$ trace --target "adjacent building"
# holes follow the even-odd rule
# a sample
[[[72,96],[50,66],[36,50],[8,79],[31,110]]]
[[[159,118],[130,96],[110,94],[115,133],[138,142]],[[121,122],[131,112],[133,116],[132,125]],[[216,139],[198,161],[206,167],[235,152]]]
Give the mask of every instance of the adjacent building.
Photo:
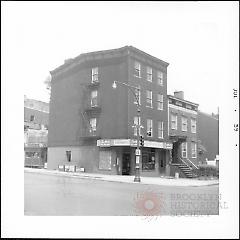
[[[182,173],[190,177],[192,176],[191,168],[195,167],[199,164],[197,151],[198,147],[198,127],[197,129],[198,121],[198,104],[185,100],[183,91],[176,91],[173,96],[168,94],[168,131],[169,139],[173,142],[173,147],[171,157],[172,157],[171,164],[173,174],[179,167]]]
[[[42,167],[47,161],[47,151],[48,129],[49,105],[47,103],[33,99],[30,99],[25,96],[24,99],[24,151],[25,155],[24,166],[38,167]]]
[[[198,158],[200,163],[206,163],[206,161],[214,161],[217,159],[218,162],[219,148],[219,115],[217,114],[211,114],[205,113],[201,111],[198,111],[198,126],[197,124],[198,138],[201,145],[202,145],[202,149],[198,152]]]
[[[126,46],[122,48],[83,54],[73,59],[69,59],[61,66],[52,71],[49,125],[48,152],[48,169],[56,169],[62,164],[74,165],[88,172],[97,172],[110,174],[135,175],[135,152],[137,140],[136,125],[139,121],[142,127],[140,133],[144,138],[144,145],[140,165],[141,176],[158,176],[167,174],[171,153],[172,145],[168,137],[168,109],[167,86],[167,68],[169,64],[138,49],[131,46]],[[115,90],[111,86],[116,81],[140,88],[140,102],[141,108],[140,119],[137,118],[137,104],[134,90],[120,84]]]

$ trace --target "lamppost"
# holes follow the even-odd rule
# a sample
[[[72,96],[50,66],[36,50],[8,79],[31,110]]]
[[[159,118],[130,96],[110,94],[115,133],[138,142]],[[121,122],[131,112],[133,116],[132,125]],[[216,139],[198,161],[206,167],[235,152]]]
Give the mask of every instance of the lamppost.
[[[115,90],[117,87],[117,83],[124,86],[129,88],[133,94],[137,102],[137,126],[136,124],[137,132],[137,148],[135,154],[136,158],[135,171],[135,175],[134,182],[139,182],[141,181],[140,176],[140,158],[141,154],[140,147],[140,111],[141,113],[140,106],[140,87],[136,87],[128,84],[117,81],[114,81],[112,85],[112,86]],[[137,95],[136,93],[133,89],[137,90]]]

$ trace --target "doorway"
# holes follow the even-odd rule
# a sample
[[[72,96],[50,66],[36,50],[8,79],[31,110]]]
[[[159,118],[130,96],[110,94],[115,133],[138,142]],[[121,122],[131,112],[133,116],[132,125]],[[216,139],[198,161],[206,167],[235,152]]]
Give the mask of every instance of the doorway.
[[[122,175],[130,175],[130,163],[131,157],[130,153],[123,153],[122,164]]]
[[[166,152],[165,150],[161,150],[159,153],[159,169],[160,173],[165,173],[166,167]]]
[[[179,146],[179,142],[178,141],[173,143],[172,156],[172,163],[178,163],[178,156]]]

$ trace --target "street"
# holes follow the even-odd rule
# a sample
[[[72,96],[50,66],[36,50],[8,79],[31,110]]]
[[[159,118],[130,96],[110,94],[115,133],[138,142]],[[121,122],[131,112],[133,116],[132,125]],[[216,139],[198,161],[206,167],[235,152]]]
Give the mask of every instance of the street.
[[[160,186],[158,185],[147,185],[136,183],[124,183],[103,181],[94,179],[87,179],[73,178],[62,176],[47,175],[36,173],[24,172],[24,194],[25,198],[24,207],[24,211],[25,215],[47,216],[144,216],[148,217],[166,215],[214,215],[218,214],[218,185],[193,187]]]

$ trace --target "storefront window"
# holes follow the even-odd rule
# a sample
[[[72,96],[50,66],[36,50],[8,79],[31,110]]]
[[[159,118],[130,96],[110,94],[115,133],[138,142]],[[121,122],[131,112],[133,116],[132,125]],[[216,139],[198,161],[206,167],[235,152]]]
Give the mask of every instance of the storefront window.
[[[142,169],[145,170],[154,170],[155,168],[155,149],[151,149],[150,151],[144,151],[142,157]]]

